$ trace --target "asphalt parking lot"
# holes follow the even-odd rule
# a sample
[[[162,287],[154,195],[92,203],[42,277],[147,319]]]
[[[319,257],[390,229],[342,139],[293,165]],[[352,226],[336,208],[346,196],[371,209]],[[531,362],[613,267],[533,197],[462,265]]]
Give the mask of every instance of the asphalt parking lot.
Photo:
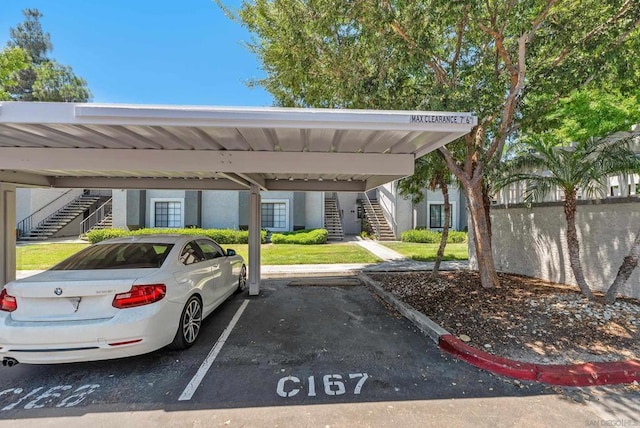
[[[365,286],[355,284],[353,279],[323,281],[318,279],[293,281],[289,280],[263,280],[261,296],[251,298],[239,294],[227,302],[205,321],[197,345],[184,352],[158,351],[148,355],[100,362],[40,366],[20,364],[12,368],[2,368],[0,379],[0,419],[33,423],[67,421],[69,417],[128,414],[134,416],[138,412],[159,411],[168,418],[172,413],[202,417],[201,411],[246,410],[243,415],[263,415],[257,409],[281,409],[289,412],[318,405],[362,404],[368,406],[383,402],[385,406],[405,406],[409,403],[449,403],[492,403],[495,398],[520,403],[510,416],[515,421],[534,416],[533,410],[554,395],[550,389],[538,384],[517,383],[477,369],[444,354],[409,322],[387,307]],[[559,402],[536,411],[556,420],[579,425],[595,418]],[[493,423],[488,407],[487,414],[472,412],[469,417],[474,424]],[[262,426],[259,419],[246,426]],[[375,411],[367,410],[370,417],[377,418]],[[357,406],[341,410],[353,412]]]

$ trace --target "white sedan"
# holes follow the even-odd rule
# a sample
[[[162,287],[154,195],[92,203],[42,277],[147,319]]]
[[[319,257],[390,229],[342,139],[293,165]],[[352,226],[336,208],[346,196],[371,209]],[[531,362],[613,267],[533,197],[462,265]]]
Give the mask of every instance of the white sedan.
[[[224,250],[214,241],[205,237],[177,235],[148,235],[107,240],[93,245],[72,256],[45,272],[6,284],[0,295],[0,356],[4,365],[75,362],[109,359],[142,354],[167,346],[173,349],[189,348],[197,339],[202,320],[236,291],[245,289],[246,269],[243,258],[230,249]]]

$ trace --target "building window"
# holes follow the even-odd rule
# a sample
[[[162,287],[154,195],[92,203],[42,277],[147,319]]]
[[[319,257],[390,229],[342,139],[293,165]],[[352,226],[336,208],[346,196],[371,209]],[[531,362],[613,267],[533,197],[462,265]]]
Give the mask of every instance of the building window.
[[[288,203],[287,199],[282,201],[266,201],[261,203],[261,224],[263,228],[275,231],[289,231],[289,216]]]
[[[184,227],[184,220],[183,201],[180,199],[169,199],[165,200],[157,199],[152,199],[151,202],[152,206],[151,213],[152,216],[151,221],[151,227],[174,228],[180,228]]]
[[[444,204],[429,204],[429,228],[434,229],[442,229],[444,226],[444,222],[445,208]],[[453,204],[450,204],[450,228],[455,229],[453,221],[454,215],[454,211]]]

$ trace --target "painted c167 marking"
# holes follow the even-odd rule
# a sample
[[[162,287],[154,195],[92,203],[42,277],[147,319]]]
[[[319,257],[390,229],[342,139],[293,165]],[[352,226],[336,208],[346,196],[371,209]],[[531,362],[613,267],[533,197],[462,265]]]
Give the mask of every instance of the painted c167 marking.
[[[0,411],[6,411],[14,409],[25,402],[30,398],[32,399],[26,403],[23,408],[27,410],[42,408],[52,403],[61,397],[63,393],[74,388],[70,385],[59,385],[50,388],[41,393],[45,387],[39,387],[32,390],[27,394],[21,397],[15,402],[2,407]],[[101,386],[97,384],[87,384],[77,388],[68,396],[61,400],[54,406],[58,408],[67,407],[74,407],[83,401],[87,395],[92,393]],[[11,395],[20,395],[24,392],[23,388],[12,388],[0,391],[0,400]]]
[[[280,397],[287,398],[294,397],[305,387],[298,377],[289,375],[280,379],[277,384],[276,392]],[[324,391],[325,395],[330,396],[344,395],[347,391],[342,375],[338,374],[331,374],[322,376],[322,383],[324,387]],[[353,395],[359,395],[365,382],[369,377],[367,373],[352,373],[348,375],[348,379],[359,379],[353,390]],[[317,397],[315,380],[315,376],[309,376],[307,380],[307,395],[310,397]]]

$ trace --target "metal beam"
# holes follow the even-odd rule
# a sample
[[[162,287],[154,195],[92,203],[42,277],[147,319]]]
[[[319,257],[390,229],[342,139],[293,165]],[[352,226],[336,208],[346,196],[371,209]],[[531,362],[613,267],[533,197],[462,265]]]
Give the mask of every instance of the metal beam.
[[[15,279],[16,269],[16,187],[11,185],[0,183],[0,231],[3,237],[0,241],[0,287],[9,282]]]
[[[63,188],[84,188],[107,189],[155,189],[178,190],[247,190],[247,187],[226,179],[214,179],[208,178],[204,179],[188,178],[190,179],[178,178],[137,178],[133,177],[129,178],[91,177],[56,177],[52,182],[54,187]]]
[[[267,189],[271,191],[318,191],[333,192],[337,191],[348,192],[361,192],[365,191],[365,181],[338,181],[326,180],[322,181],[314,180],[310,180],[306,182],[301,180],[266,180]]]
[[[405,177],[413,173],[413,170],[411,173],[406,175],[400,176],[376,176],[369,178],[366,182],[365,186],[365,190],[370,190],[385,184]]]
[[[410,154],[344,153],[222,151],[205,150],[201,151],[186,150],[120,149],[33,148],[0,147],[0,169],[17,170],[39,170],[74,171],[79,169],[101,171],[139,171],[150,170],[183,173],[202,171],[236,173],[312,174],[354,175],[375,173],[381,175],[410,175],[414,170],[414,156]]]
[[[220,175],[225,177],[227,179],[241,186],[242,186],[243,190],[245,190],[249,189],[251,185],[248,181],[243,178],[239,177],[237,174],[229,173],[219,173]]]
[[[261,197],[259,189],[257,185],[251,185],[250,189],[249,206],[249,248],[248,273],[249,295],[254,296],[259,295],[260,289],[260,284],[261,262],[260,258],[261,246]]]
[[[9,183],[27,187],[50,187],[54,185],[55,181],[53,178],[46,176],[20,171],[14,171],[0,170],[0,183]]]
[[[260,189],[265,191],[269,189],[266,188],[265,180],[264,178],[259,176],[260,175],[254,174],[238,173],[237,175],[242,178],[249,182],[249,183],[257,185]]]

